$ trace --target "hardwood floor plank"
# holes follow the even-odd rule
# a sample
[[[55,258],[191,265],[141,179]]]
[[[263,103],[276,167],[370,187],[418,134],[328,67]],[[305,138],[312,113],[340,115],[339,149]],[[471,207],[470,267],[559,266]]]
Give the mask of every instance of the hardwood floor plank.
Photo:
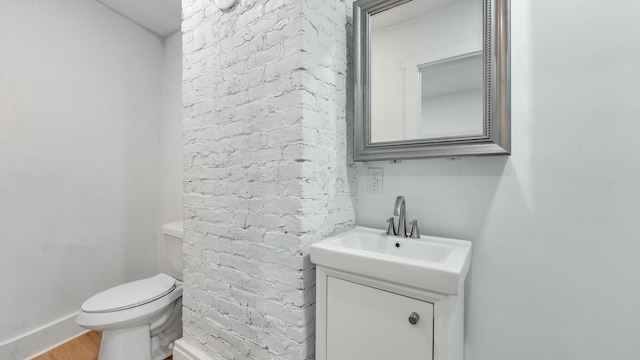
[[[36,357],[32,360],[97,360],[101,338],[101,333],[93,331],[75,338],[53,349],[46,353]]]
[[[34,360],[97,360],[101,338],[101,333],[96,331],[92,331],[73,339],[47,352],[32,359]],[[167,360],[171,360],[172,356],[167,359]]]

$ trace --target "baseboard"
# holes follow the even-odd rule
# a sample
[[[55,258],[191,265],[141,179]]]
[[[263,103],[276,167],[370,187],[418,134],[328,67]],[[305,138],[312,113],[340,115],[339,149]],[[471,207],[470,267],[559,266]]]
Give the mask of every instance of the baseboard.
[[[173,353],[173,360],[212,360],[208,356],[187,343],[181,338],[175,342]]]
[[[86,330],[78,326],[75,322],[76,312],[36,329],[0,344],[0,359],[7,360],[16,360],[29,359],[48,351],[86,332]]]

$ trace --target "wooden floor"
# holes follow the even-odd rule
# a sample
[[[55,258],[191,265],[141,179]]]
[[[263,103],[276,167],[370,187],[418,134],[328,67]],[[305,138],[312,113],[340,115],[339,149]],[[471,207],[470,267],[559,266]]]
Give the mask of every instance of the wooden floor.
[[[97,360],[101,338],[101,332],[92,331],[71,340],[53,349],[48,352],[34,358],[32,360]],[[170,356],[168,360],[173,359]]]
[[[93,331],[75,338],[53,349],[48,352],[34,358],[34,360],[97,360],[101,337],[101,333]]]

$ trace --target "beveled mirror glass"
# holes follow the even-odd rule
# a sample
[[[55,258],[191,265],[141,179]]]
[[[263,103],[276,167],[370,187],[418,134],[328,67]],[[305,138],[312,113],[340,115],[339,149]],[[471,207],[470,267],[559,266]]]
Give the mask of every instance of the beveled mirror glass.
[[[357,161],[475,155],[497,155],[510,154],[509,6],[509,0],[359,0],[354,3],[354,36],[355,96],[354,157]]]

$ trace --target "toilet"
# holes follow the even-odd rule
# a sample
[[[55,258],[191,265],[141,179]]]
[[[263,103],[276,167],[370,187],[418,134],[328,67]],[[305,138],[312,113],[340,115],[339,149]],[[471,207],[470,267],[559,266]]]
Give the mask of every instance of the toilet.
[[[87,329],[103,331],[98,360],[119,360],[124,359],[147,360],[160,360],[172,355],[174,341],[182,337],[182,240],[183,234],[182,221],[165,224],[162,229],[171,276],[163,273],[144,279],[131,282],[108,289],[93,296],[84,302],[75,320],[78,325]]]

